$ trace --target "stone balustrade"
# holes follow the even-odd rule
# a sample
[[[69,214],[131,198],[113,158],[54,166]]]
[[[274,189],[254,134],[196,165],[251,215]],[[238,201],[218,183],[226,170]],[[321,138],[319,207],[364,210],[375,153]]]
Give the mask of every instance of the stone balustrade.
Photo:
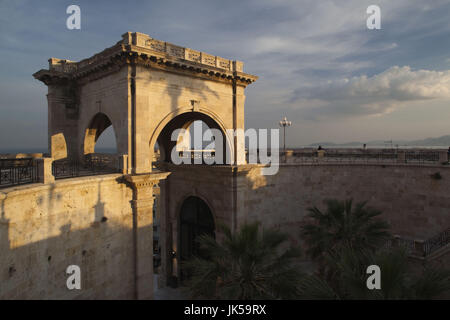
[[[77,70],[78,66],[77,62],[69,60],[63,59],[51,58],[47,61],[49,61],[49,69],[52,70],[61,72],[65,73],[69,73]]]
[[[148,35],[137,32],[134,33],[128,32],[121,36],[123,39],[117,44],[128,45],[133,45],[137,47],[146,49],[165,56],[169,58],[179,59],[203,65],[220,69],[231,72],[243,72],[243,62],[235,60],[231,60],[199,51],[152,38]],[[64,73],[70,73],[86,67],[100,61],[103,57],[108,55],[109,51],[108,49],[103,52],[78,62],[64,59],[50,58],[49,61],[49,69],[52,70]]]
[[[230,60],[192,49],[179,46],[163,41],[152,38],[148,35],[138,32],[132,33],[128,32],[123,35],[123,44],[130,44],[168,55],[169,56],[181,59],[230,71],[234,71],[243,72],[243,62]]]

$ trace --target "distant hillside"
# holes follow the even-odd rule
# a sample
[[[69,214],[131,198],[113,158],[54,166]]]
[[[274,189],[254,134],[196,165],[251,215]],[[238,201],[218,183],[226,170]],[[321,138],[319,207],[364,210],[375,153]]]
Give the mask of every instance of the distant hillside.
[[[450,135],[446,135],[440,137],[432,138],[428,138],[421,140],[410,140],[412,141],[404,140],[394,140],[390,141],[376,140],[365,142],[350,142],[344,143],[322,142],[315,143],[308,145],[311,147],[315,147],[320,145],[323,146],[337,146],[335,147],[342,146],[360,146],[364,144],[368,146],[376,146],[391,145],[396,146],[394,145],[405,146],[450,146]]]

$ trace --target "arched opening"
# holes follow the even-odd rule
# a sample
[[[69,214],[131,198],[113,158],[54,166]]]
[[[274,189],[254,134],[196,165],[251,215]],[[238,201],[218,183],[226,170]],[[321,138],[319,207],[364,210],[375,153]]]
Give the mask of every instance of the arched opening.
[[[205,122],[201,120],[197,120],[192,122],[188,128],[186,129],[188,133],[190,139],[188,140],[189,144],[189,149],[192,150],[210,150],[208,149],[215,150],[215,142],[212,138],[210,141],[205,141],[203,138],[207,132],[211,130]]]
[[[94,167],[117,168],[118,164],[117,153],[117,138],[111,121],[106,114],[99,112],[93,117],[85,131],[83,147],[83,162]]]
[[[104,153],[116,153],[117,151],[116,137],[115,136],[111,121],[106,114],[100,112],[95,115],[89,124],[85,131],[85,136],[83,148],[83,154],[85,155],[92,154],[96,152],[96,148],[101,150],[102,152],[109,151]],[[97,142],[100,142],[99,148],[97,145]],[[102,135],[102,139],[99,141],[99,139]]]
[[[178,156],[183,163],[204,164],[226,164],[231,163],[231,144],[223,128],[213,119],[208,115],[198,112],[187,112],[177,116],[167,123],[160,133],[152,148],[153,160],[157,158],[161,161],[176,163],[174,159],[174,155]]]
[[[212,213],[207,203],[198,197],[192,196],[185,199],[181,207],[179,222],[179,258],[181,262],[186,261],[195,256],[201,256],[205,253],[202,253],[198,242],[196,241],[200,235],[206,234],[215,237],[215,225]],[[181,280],[185,279],[189,276],[183,268],[181,263],[180,276]]]
[[[114,130],[112,125],[111,125],[102,132],[95,144],[94,151],[95,153],[112,154],[116,154],[117,152],[117,146],[115,134]]]

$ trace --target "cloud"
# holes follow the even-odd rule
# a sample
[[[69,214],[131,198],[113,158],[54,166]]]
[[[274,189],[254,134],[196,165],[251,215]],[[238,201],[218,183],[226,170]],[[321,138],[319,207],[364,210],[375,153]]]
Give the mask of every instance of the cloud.
[[[408,65],[415,69],[438,70],[449,69],[448,59],[450,50],[448,14],[450,7],[449,0],[432,0],[432,4],[408,0],[377,0],[382,11],[382,30],[371,31],[366,28],[366,7],[374,3],[370,0],[239,0],[239,10],[228,2],[201,0],[192,1],[170,0],[147,3],[131,0],[135,5],[117,2],[78,0],[82,13],[82,31],[68,31],[65,26],[67,2],[56,4],[49,0],[43,0],[37,5],[30,0],[16,2],[0,1],[0,53],[3,59],[0,63],[0,136],[8,137],[8,125],[29,122],[28,135],[41,136],[41,145],[47,145],[45,122],[34,114],[37,102],[45,120],[45,86],[31,77],[32,73],[46,66],[48,58],[52,56],[74,60],[86,58],[117,42],[124,31],[136,31],[146,33],[156,38],[228,58],[242,60],[245,71],[259,76],[259,80],[246,89],[246,125],[257,127],[276,125],[279,115],[286,115],[299,122],[309,117],[334,116],[343,123],[342,115],[368,115],[385,114],[412,101],[423,101],[426,108],[430,100],[445,96],[443,92],[419,82],[419,78],[432,83],[433,76],[443,78],[434,72],[426,76],[417,71],[405,72],[401,67],[399,71],[405,78],[385,73],[390,90],[384,88],[381,75],[395,65]],[[326,134],[329,122],[315,122],[309,134]],[[26,139],[14,136],[0,142],[4,145],[26,143]],[[12,82],[15,88],[22,88],[19,94],[4,83]],[[433,121],[428,127],[436,128]]]
[[[425,70],[414,71],[408,66],[393,66],[381,73],[369,77],[364,75],[327,82],[314,87],[304,88],[295,92],[296,100],[302,105],[310,105],[303,110],[311,117],[346,115],[380,115],[389,113],[414,101],[421,101],[433,99],[450,99],[450,70],[441,71]]]

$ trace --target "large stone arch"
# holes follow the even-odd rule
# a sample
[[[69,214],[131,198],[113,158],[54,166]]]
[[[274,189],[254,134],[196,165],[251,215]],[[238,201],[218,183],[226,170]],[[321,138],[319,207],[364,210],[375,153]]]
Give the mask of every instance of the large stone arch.
[[[163,159],[167,161],[172,149],[176,144],[176,142],[171,140],[171,135],[174,130],[179,129],[186,129],[195,121],[200,120],[206,123],[209,128],[220,130],[223,136],[223,147],[224,163],[231,163],[231,159],[233,159],[233,147],[232,137],[229,136],[223,121],[213,112],[205,108],[194,111],[188,108],[180,108],[165,116],[160,122],[152,134],[149,143],[151,159],[154,155],[154,147],[157,141],[158,142]]]

